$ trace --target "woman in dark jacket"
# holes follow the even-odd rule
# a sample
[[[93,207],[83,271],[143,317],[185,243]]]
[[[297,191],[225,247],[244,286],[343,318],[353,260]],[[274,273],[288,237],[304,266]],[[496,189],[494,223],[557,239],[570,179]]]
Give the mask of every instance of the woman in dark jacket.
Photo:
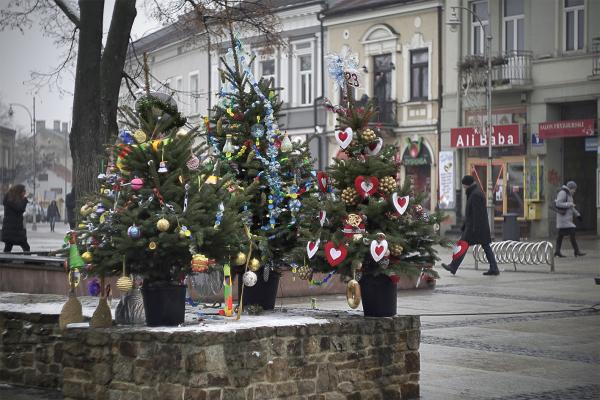
[[[23,216],[28,202],[24,185],[19,184],[13,186],[6,194],[3,201],[4,209],[4,219],[1,234],[1,240],[5,243],[4,252],[11,252],[13,245],[18,245],[26,252],[30,252],[30,247],[27,241],[27,235],[23,220]]]
[[[56,201],[53,200],[48,207],[46,215],[48,220],[50,223],[51,232],[55,232],[55,225],[56,221],[60,219],[60,214]]]
[[[462,183],[466,191],[467,199],[465,211],[465,221],[463,225],[461,239],[471,245],[479,244],[482,246],[490,265],[489,270],[483,275],[499,275],[499,271],[495,257],[490,245],[491,241],[491,235],[488,220],[485,195],[480,189],[472,176],[467,175],[462,178]],[[465,250],[463,255],[455,259],[448,265],[442,263],[442,267],[453,274],[455,274],[463,259],[467,252]]]

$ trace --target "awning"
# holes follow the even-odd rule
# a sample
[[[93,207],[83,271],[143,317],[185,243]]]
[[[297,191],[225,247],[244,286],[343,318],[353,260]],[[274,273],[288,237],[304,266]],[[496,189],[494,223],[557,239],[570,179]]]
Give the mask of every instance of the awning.
[[[581,120],[576,120],[554,121],[539,123],[539,137],[545,139],[566,137],[570,137],[593,136],[595,133],[594,127],[595,123],[595,119],[579,119]]]

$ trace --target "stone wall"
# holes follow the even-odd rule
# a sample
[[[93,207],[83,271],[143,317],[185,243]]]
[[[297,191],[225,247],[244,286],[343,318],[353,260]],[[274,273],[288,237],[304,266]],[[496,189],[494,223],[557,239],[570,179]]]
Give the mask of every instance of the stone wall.
[[[58,315],[31,314],[4,312],[0,312],[0,382],[29,386],[53,388],[60,388],[62,384],[62,374],[63,346],[60,329],[58,327]]]
[[[173,399],[196,400],[247,400],[284,399],[299,400],[378,399],[385,400],[419,398],[419,362],[420,322],[418,317],[370,318],[344,313],[319,313],[318,317],[327,319],[327,323],[301,326],[263,327],[226,332],[196,332],[177,329],[124,328],[100,329],[69,329],[58,335],[56,319],[48,317],[31,317],[20,314],[20,320],[14,317],[14,313],[5,313],[1,320],[5,330],[0,343],[0,381],[39,386],[53,386],[63,390],[64,400],[154,400]],[[6,356],[10,353],[17,353],[16,358]],[[28,373],[31,378],[17,378]]]

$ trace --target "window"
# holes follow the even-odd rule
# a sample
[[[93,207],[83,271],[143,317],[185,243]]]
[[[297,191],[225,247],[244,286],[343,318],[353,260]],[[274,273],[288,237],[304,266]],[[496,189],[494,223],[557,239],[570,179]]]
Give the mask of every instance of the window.
[[[175,89],[174,87],[175,92],[176,92],[174,97],[179,101],[181,100],[181,93],[183,90],[183,78],[181,77],[176,77],[175,80]]]
[[[275,62],[274,58],[269,60],[261,61],[259,65],[260,66],[260,70],[259,72],[261,77],[266,80],[275,79]]]
[[[199,78],[197,73],[190,75],[190,97],[191,95],[190,104],[190,115],[196,115],[200,113],[199,104]]]
[[[488,3],[487,0],[485,1],[472,2],[472,9],[473,13],[471,25],[472,29],[472,54],[477,55],[483,55],[485,50],[485,40],[489,30],[488,19]],[[483,25],[483,31],[481,26],[476,16],[480,19]]]
[[[410,54],[411,60],[411,100],[423,100],[428,98],[428,49],[412,50]]]
[[[312,54],[306,54],[298,56],[299,78],[299,85],[300,105],[308,105],[312,104],[312,85],[313,87],[312,78]]]
[[[517,50],[524,50],[524,9],[523,0],[504,0],[503,6],[504,10],[504,50],[507,52],[511,52]]]
[[[568,51],[583,49],[584,43],[584,0],[565,0],[564,3],[564,25],[563,23],[565,34],[565,49]]]

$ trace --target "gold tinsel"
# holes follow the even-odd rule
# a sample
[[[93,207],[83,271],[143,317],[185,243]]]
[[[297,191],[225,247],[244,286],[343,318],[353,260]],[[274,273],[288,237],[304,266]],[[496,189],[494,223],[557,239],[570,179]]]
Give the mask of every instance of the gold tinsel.
[[[343,189],[341,196],[342,200],[348,205],[355,205],[357,202],[358,193],[355,189],[351,187],[346,187],[348,188]]]

